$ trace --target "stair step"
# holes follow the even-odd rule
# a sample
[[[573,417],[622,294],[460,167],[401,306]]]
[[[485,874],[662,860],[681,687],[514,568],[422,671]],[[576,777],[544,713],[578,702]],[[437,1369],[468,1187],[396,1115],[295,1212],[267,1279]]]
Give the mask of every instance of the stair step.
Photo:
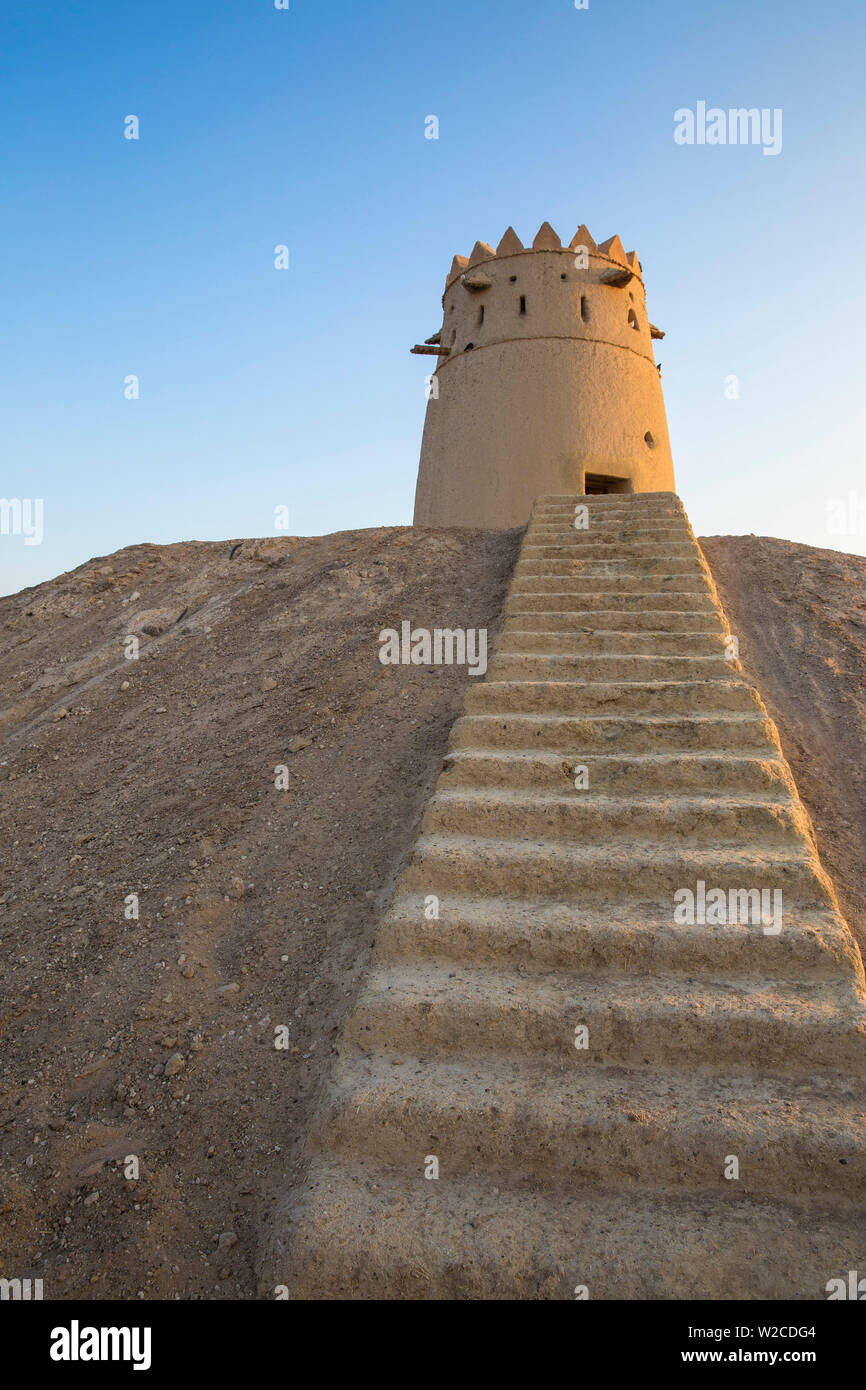
[[[701,559],[696,554],[670,555],[664,552],[656,556],[635,557],[627,561],[616,557],[573,556],[555,548],[542,548],[552,553],[532,553],[519,560],[514,571],[515,579],[544,575],[563,577],[621,578],[624,574],[644,581],[650,576],[673,583],[684,578],[697,579],[704,575]]]
[[[528,712],[520,715],[482,712],[463,715],[453,726],[448,751],[469,748],[543,750],[582,760],[596,753],[633,753],[742,752],[753,750],[772,757],[779,749],[775,728],[768,716],[756,709],[752,714],[725,713],[654,716],[611,714],[586,717]]]
[[[549,1065],[532,1059],[436,1060],[411,1056],[400,1058],[352,1055],[341,1060],[335,1080],[336,1099],[325,1133],[329,1148],[346,1161],[370,1160],[418,1174],[430,1153],[440,1158],[439,1182],[486,1177],[494,1186],[503,1173],[512,1192],[530,1187],[514,1176],[531,1171],[533,1183],[567,1184],[570,1191],[606,1189],[639,1187],[663,1194],[675,1185],[681,1190],[721,1192],[727,1155],[739,1155],[738,1190],[751,1195],[861,1198],[866,1179],[866,1154],[862,1142],[866,1105],[862,1086],[854,1104],[850,1083],[807,1077],[783,1079],[655,1067]]]
[[[535,635],[543,633],[570,634],[609,632],[684,634],[726,634],[721,618],[714,612],[699,610],[688,611],[665,609],[648,610],[572,608],[565,611],[543,607],[541,601],[558,597],[546,596],[516,597],[508,603],[500,630],[501,636],[524,632]]]
[[[374,966],[345,1026],[344,1045],[367,1053],[434,1058],[481,1058],[491,1054],[535,1059],[583,1073],[597,1065],[680,1066],[689,1074],[698,1066],[755,1068],[762,1076],[777,1070],[790,1077],[827,1069],[835,1076],[858,1064],[866,1039],[866,1001],[848,981],[820,980],[810,984],[737,978],[724,984],[702,979],[693,983],[678,975],[646,977],[544,974],[420,962],[414,965]],[[588,1049],[575,1048],[575,1028],[588,1028]]]
[[[534,535],[528,535],[521,549],[522,560],[546,557],[573,559],[593,559],[612,560],[616,563],[623,564],[633,560],[680,557],[699,558],[699,552],[695,542],[686,536],[675,541],[665,538],[641,541],[631,541],[627,543],[620,536],[616,542],[604,542],[594,536],[590,539],[582,538],[576,531],[571,538],[566,531],[558,537],[547,539]]]
[[[421,834],[412,859],[401,880],[402,887],[445,898],[449,893],[481,892],[548,899],[566,896],[588,906],[620,898],[625,883],[638,883],[650,901],[668,895],[673,915],[677,890],[694,888],[698,881],[722,890],[759,889],[782,892],[783,911],[836,907],[832,889],[819,864],[813,844],[805,840],[796,850],[767,843],[745,847],[671,845],[652,839],[619,840],[606,846],[565,843],[546,837],[532,839],[482,837],[457,834]]]
[[[709,796],[727,793],[793,794],[793,782],[786,763],[778,753],[748,756],[734,753],[595,754],[590,761],[581,759],[577,752],[512,751],[500,748],[454,749],[446,755],[438,787],[445,789],[460,787],[493,787],[552,791],[574,786],[575,767],[586,766],[589,791],[603,793],[649,795],[655,793],[703,794]]]
[[[513,580],[508,595],[507,604],[536,598],[567,599],[566,608],[577,610],[596,607],[634,612],[667,608],[676,610],[689,609],[693,611],[718,612],[703,576],[699,575],[693,580],[626,575],[593,577],[538,575]]]
[[[575,516],[588,516],[591,524],[596,521],[608,521],[628,525],[645,523],[657,518],[688,524],[685,512],[675,505],[661,502],[639,508],[615,507],[599,507],[583,499],[563,504],[535,504],[529,525],[545,522],[572,524]]]
[[[496,646],[496,655],[537,655],[548,657],[595,655],[656,657],[701,658],[712,657],[725,660],[726,638],[722,632],[697,631],[665,632],[649,629],[638,632],[605,628],[560,631],[513,629],[507,621],[500,631]]]
[[[624,890],[615,902],[587,906],[569,895],[559,902],[535,898],[487,896],[449,891],[440,898],[438,920],[427,919],[427,894],[405,890],[401,882],[391,907],[376,935],[375,959],[382,964],[436,961],[528,971],[588,971],[638,975],[693,974],[719,979],[752,976],[770,979],[862,978],[859,954],[845,923],[834,907],[784,910],[784,931],[769,937],[750,924],[673,923],[670,902],[635,896],[636,889]]]
[[[581,653],[533,651],[525,652],[501,651],[498,645],[489,669],[491,683],[533,681],[582,681],[593,682],[618,680],[641,683],[652,681],[681,682],[686,680],[705,681],[714,678],[724,682],[741,669],[739,662],[725,658],[723,644],[719,643],[717,652],[704,655],[684,655],[671,652],[658,655],[624,651],[586,651]]]
[[[576,495],[568,494],[537,497],[533,508],[533,516],[548,512],[573,515],[576,505],[587,506],[591,514],[607,515],[620,514],[630,518],[662,510],[672,511],[685,517],[685,512],[681,501],[676,494],[598,494]]]
[[[504,715],[538,713],[580,716],[616,711],[617,715],[678,713],[682,716],[692,713],[763,713],[757,694],[747,683],[733,679],[666,679],[619,681],[608,679],[591,680],[492,678],[492,671],[486,680],[467,687],[463,708],[468,714],[489,713]]]
[[[735,1182],[725,1182],[712,1192],[661,1195],[636,1191],[601,1193],[565,1189],[515,1190],[506,1171],[492,1184],[489,1178],[425,1181],[422,1160],[410,1171],[368,1163],[317,1162],[309,1175],[290,1246],[275,1251],[269,1284],[289,1284],[294,1299],[574,1300],[577,1289],[585,1289],[592,1300],[763,1299],[826,1299],[828,1279],[863,1267],[863,1241],[858,1208],[836,1203],[809,1221],[797,1204],[752,1197]]]
[[[526,534],[530,535],[538,531],[560,532],[564,530],[582,536],[596,534],[629,536],[636,534],[651,534],[657,530],[663,530],[674,536],[692,535],[691,528],[684,514],[675,510],[657,510],[637,516],[627,516],[622,513],[600,512],[591,508],[579,510],[575,508],[567,511],[546,511],[533,514],[527,526]]]
[[[578,529],[565,525],[530,525],[526,533],[526,542],[529,546],[567,544],[579,550],[589,546],[614,555],[627,553],[634,546],[654,545],[696,547],[697,543],[686,525],[645,525],[640,527],[626,528],[616,522],[594,522],[586,529]]]
[[[427,807],[421,829],[428,834],[463,835],[479,838],[577,841],[586,845],[610,844],[637,839],[657,840],[675,844],[722,846],[746,843],[797,846],[802,837],[811,834],[809,822],[797,798],[737,794],[702,796],[611,796],[592,791],[528,791],[492,788],[447,790],[439,787]]]

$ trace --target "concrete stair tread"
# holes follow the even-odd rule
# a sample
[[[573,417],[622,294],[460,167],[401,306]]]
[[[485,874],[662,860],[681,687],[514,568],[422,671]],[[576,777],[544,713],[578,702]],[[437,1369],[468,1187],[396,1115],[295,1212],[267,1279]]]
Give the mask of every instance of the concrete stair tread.
[[[719,725],[730,726],[733,735],[744,725],[763,725],[767,719],[756,708],[754,712],[734,710],[702,711],[670,715],[663,712],[642,714],[633,711],[616,714],[605,713],[567,714],[560,712],[527,711],[522,713],[513,711],[472,713],[460,716],[461,720],[484,720],[509,718],[514,714],[522,720],[560,725],[576,722],[590,724],[615,722],[624,725],[637,725],[660,726],[690,724]],[[651,683],[653,691],[659,687],[682,686],[681,682],[671,683]],[[535,682],[507,682],[508,686],[536,686]],[[573,683],[569,686],[585,686],[593,683]],[[601,683],[604,690],[609,691],[609,683]]]
[[[567,633],[563,634],[560,629],[537,626],[527,628],[516,625],[516,617],[532,617],[540,622],[549,619],[550,614],[531,613],[527,615],[509,615],[505,620],[500,631],[501,635],[560,638],[564,635],[569,636],[589,635],[617,639],[635,635],[631,629],[614,625],[600,626],[584,621],[576,621]],[[641,633],[645,638],[679,636],[685,639],[692,638],[708,638],[718,642],[720,637],[721,629],[708,626],[696,626],[672,635],[669,628],[644,628]]]
[[[601,691],[615,700],[624,689],[630,693],[652,693],[659,690],[678,690],[694,688],[713,691],[732,687],[749,691],[752,697],[750,703],[757,707],[757,697],[752,687],[728,663],[723,674],[718,677],[686,678],[654,678],[636,679],[632,681],[601,679],[574,679],[561,677],[556,679],[540,680],[531,677],[519,678],[495,679],[491,677],[473,686],[468,686],[469,690],[490,689],[495,693],[513,689],[529,689],[536,688],[554,694],[564,691],[577,694],[585,692]]]
[[[529,972],[489,965],[475,966],[463,963],[403,962],[392,965],[375,961],[359,998],[359,1006],[400,998],[424,1008],[454,1004],[465,1010],[511,1010],[516,1014],[549,1011],[556,1020],[570,1060],[584,1060],[573,1046],[573,1023],[580,1023],[582,1010],[603,1013],[623,1012],[641,1020],[659,1012],[678,1022],[691,1013],[706,1017],[716,1014],[729,1018],[767,1014],[778,1020],[806,1015],[826,1025],[858,1029],[866,1039],[866,992],[851,979],[768,979],[751,974],[685,978],[679,972],[636,975],[608,972],[601,981],[593,971],[539,970]],[[600,1047],[591,1040],[585,1056],[596,1061],[614,1060],[599,1055]],[[350,1034],[354,1046],[363,1036],[362,1028]],[[689,1067],[695,1066],[695,1058],[683,1057]]]
[[[459,788],[436,788],[428,805],[464,803],[475,800],[489,804],[501,804],[516,807],[568,807],[590,803],[599,810],[615,816],[626,810],[697,812],[708,805],[719,808],[762,807],[788,811],[796,804],[796,798],[790,791],[786,797],[780,789],[771,792],[747,791],[741,792],[723,791],[695,794],[671,793],[615,795],[591,789],[567,792],[544,788],[532,789],[464,786]]]
[[[792,1077],[716,1068],[710,1061],[684,1071],[680,1067],[647,1066],[635,1067],[589,1062],[576,1070],[566,1064],[552,1070],[542,1059],[521,1056],[443,1060],[412,1053],[398,1057],[353,1051],[340,1057],[334,1077],[340,1089],[359,1092],[368,1087],[381,1088],[411,1104],[422,1091],[428,1098],[425,1105],[440,1112],[459,1110],[461,1090],[471,1094],[475,1105],[507,1104],[513,1113],[549,1112],[579,1123],[584,1109],[599,1104],[619,1111],[665,1109],[664,1122],[672,1124],[696,1111],[711,1118],[714,1109],[732,1111],[740,1107],[769,1108],[777,1113],[763,1116],[764,1120],[801,1123],[819,1131],[830,1116],[840,1126],[839,1148],[842,1155],[856,1151],[866,1173],[866,1151],[861,1140],[866,1121],[866,1079],[816,1073]],[[804,1102],[820,1113],[804,1116],[800,1108]],[[857,1194],[866,1206],[866,1187]]]
[[[528,605],[522,611],[566,611],[578,613],[589,609],[618,610],[630,613],[644,609],[699,613],[707,619],[720,616],[699,587],[673,587],[664,580],[658,580],[656,587],[645,587],[654,576],[620,576],[620,582],[613,576],[587,576],[575,575],[529,575],[513,586],[505,603],[505,612],[508,616],[520,603]],[[550,603],[550,609],[537,609],[538,603]],[[560,607],[562,602],[567,602],[567,610]],[[601,580],[611,580],[604,585]]]
[[[586,1288],[591,1299],[826,1299],[827,1280],[863,1266],[863,1205],[835,1201],[802,1203],[750,1197],[731,1182],[717,1192],[670,1194],[579,1191],[513,1190],[505,1172],[498,1178],[424,1181],[423,1160],[410,1171],[367,1163],[317,1162],[311,1172],[288,1264],[277,1250],[273,1279],[291,1279],[295,1298],[512,1300],[559,1299],[574,1302],[576,1288]]]
[[[464,786],[457,788],[438,788],[428,803],[429,807],[447,808],[453,806],[501,807],[518,812],[550,811],[582,814],[583,808],[590,807],[593,815],[609,815],[613,825],[630,812],[657,815],[665,819],[696,816],[705,810],[713,812],[766,810],[782,818],[789,818],[798,808],[798,798],[780,788],[767,792],[743,792],[723,791],[694,794],[667,792],[639,795],[621,795],[591,789],[563,791],[543,788],[479,787]]]
[[[793,1192],[830,1192],[863,1203],[866,1184],[866,1151],[861,1140],[866,1122],[866,1088],[831,1076],[775,1077],[732,1071],[608,1065],[556,1066],[533,1058],[493,1057],[442,1060],[425,1057],[351,1054],[341,1059],[335,1077],[336,1098],[327,1137],[334,1152],[412,1168],[430,1151],[440,1155],[445,1177],[506,1173],[509,1185],[520,1186],[522,1172],[552,1183],[606,1190],[614,1172],[616,1185],[635,1183],[664,1193],[675,1173],[681,1186],[719,1190],[727,1153],[741,1155],[740,1190],[786,1197]]]
[[[567,613],[561,610],[542,611],[529,609],[524,611],[514,610],[506,613],[500,631],[501,635],[516,635],[549,636],[553,638],[582,634],[623,636],[644,633],[648,635],[718,636],[725,634],[722,625],[708,614],[667,611],[626,613],[622,610],[604,613],[593,611]]]
[[[701,752],[608,753],[594,756],[594,765],[634,765],[647,771],[657,768],[678,767],[682,764],[705,764],[717,772],[719,765],[764,768],[770,762],[782,769],[787,766],[780,756],[743,752],[732,749]],[[446,754],[445,763],[447,767],[472,760],[487,758],[500,764],[519,766],[532,764],[551,770],[560,770],[564,756],[572,763],[579,757],[572,749],[567,754],[530,749],[522,750],[478,747],[471,749],[457,749]],[[735,725],[744,721],[761,722],[750,716],[735,716],[728,721]],[[657,723],[665,722],[662,716],[648,717],[646,722]],[[696,719],[710,720],[712,716],[697,716]],[[536,716],[556,720],[560,716]],[[479,719],[497,717],[478,715]],[[636,722],[640,717],[634,716],[630,722]]]
[[[650,977],[538,971],[530,973],[452,963],[373,965],[344,1033],[344,1049],[373,1053],[470,1058],[488,1054],[530,1056],[579,1069],[599,1063],[694,1068],[696,1056],[712,1055],[716,1066],[750,1067],[762,1073],[801,1074],[827,1068],[834,1073],[850,1065],[866,1044],[866,998],[849,979],[767,980],[751,977],[724,980],[654,975]],[[573,1046],[576,1026],[588,1028],[588,1050]]]
[[[537,546],[541,544],[567,545],[582,548],[601,547],[614,553],[628,554],[631,547],[649,546],[664,547],[667,553],[679,553],[679,548],[697,548],[697,542],[688,526],[676,518],[661,513],[644,519],[637,525],[624,525],[621,518],[590,519],[588,526],[574,526],[574,517],[562,518],[545,518],[530,524],[525,533],[527,546]]]
[[[587,650],[580,652],[515,652],[508,650],[497,650],[489,664],[490,681],[546,679],[554,683],[573,676],[581,680],[626,679],[632,684],[654,679],[658,681],[724,679],[739,670],[739,663],[729,661],[720,649],[717,653],[683,655],[672,652],[654,654],[637,651],[625,652],[610,652]]]
[[[496,787],[546,792],[573,787],[575,767],[585,766],[591,794],[686,795],[697,796],[722,794],[769,795],[781,789],[794,796],[793,785],[786,763],[778,753],[759,754],[739,751],[696,753],[668,752],[646,753],[592,753],[590,762],[581,760],[580,752],[570,749],[568,753],[478,746],[474,748],[456,748],[445,755],[440,789]]]
[[[503,888],[518,896],[561,897],[563,893],[591,904],[621,892],[630,875],[638,875],[649,899],[669,891],[673,910],[673,893],[703,880],[710,889],[765,888],[782,892],[784,909],[824,906],[832,901],[832,887],[821,869],[813,844],[768,844],[745,847],[735,844],[718,847],[682,844],[672,847],[664,836],[619,838],[605,845],[540,836],[513,837],[438,833],[420,834],[413,856],[403,875],[403,886],[444,896],[473,889],[495,893]]]
[[[637,542],[616,547],[599,542],[582,542],[578,539],[566,538],[555,541],[526,539],[513,573],[518,576],[530,565],[548,558],[561,560],[566,563],[585,564],[591,565],[596,562],[602,567],[612,565],[619,571],[630,571],[639,574],[649,566],[656,574],[668,575],[672,578],[687,569],[698,575],[704,573],[704,561],[695,541],[688,539],[672,543],[666,542]]]
[[[600,710],[615,708],[618,716],[644,711],[649,714],[671,711],[684,717],[687,713],[763,712],[754,689],[726,664],[726,672],[704,677],[688,674],[679,679],[626,679],[624,675],[613,679],[601,673],[598,679],[567,679],[562,676],[541,679],[495,672],[492,667],[484,681],[468,687],[463,706],[465,713],[496,713],[506,716],[535,713],[584,715],[588,716]]]
[[[682,867],[694,865],[699,877],[707,874],[737,871],[752,875],[751,882],[763,883],[774,873],[782,874],[786,866],[813,865],[815,851],[806,843],[794,854],[788,845],[769,844],[707,847],[672,846],[662,837],[645,836],[607,846],[590,845],[577,843],[565,845],[557,839],[536,835],[502,837],[438,832],[420,834],[416,843],[419,860],[438,850],[474,856],[480,861],[485,854],[492,859],[511,855],[514,861],[531,858],[541,852],[555,856],[578,872],[580,868],[601,865],[626,867],[636,870],[642,865],[671,866],[676,872]]]
[[[574,896],[559,899],[487,895],[449,889],[440,900],[440,919],[430,922],[425,915],[427,895],[400,887],[377,935],[376,958],[382,962],[411,959],[505,964],[516,969],[615,971],[619,973],[761,974],[767,978],[796,978],[857,973],[857,954],[846,925],[834,906],[786,907],[783,932],[773,937],[748,924],[674,923],[670,895],[656,898],[625,890],[615,902],[591,904]]]
[[[688,542],[695,544],[693,536],[684,526],[673,521],[661,520],[636,526],[626,526],[615,520],[608,521],[593,519],[587,528],[564,527],[562,523],[546,521],[542,524],[532,525],[527,529],[526,536],[533,544],[564,541],[566,534],[569,542],[579,546],[590,544],[614,548],[623,544],[628,545],[638,543],[658,543],[668,540],[676,544]]]
[[[506,715],[499,711],[470,712],[461,716],[452,730],[448,751],[478,747],[556,751],[564,757],[586,757],[598,752],[609,753],[614,744],[626,753],[654,751],[673,753],[696,751],[725,751],[725,739],[731,752],[748,748],[771,754],[778,751],[771,722],[764,714],[721,710],[710,713],[691,710],[677,714],[670,711],[649,715],[598,713],[545,713],[527,710]]]
[[[600,841],[620,843],[636,836],[667,836],[674,842],[686,841],[696,846],[710,839],[716,847],[741,844],[745,838],[760,846],[774,844],[796,845],[810,830],[798,799],[778,788],[774,793],[691,795],[666,793],[653,796],[617,795],[602,792],[496,788],[438,788],[428,804],[422,824],[423,832],[464,833],[481,837],[519,834],[522,839],[539,835],[561,841],[578,841],[586,844]]]
[[[517,578],[545,575],[567,578],[610,578],[621,581],[632,578],[636,585],[651,576],[661,584],[681,582],[685,579],[696,579],[703,574],[702,563],[696,555],[689,554],[671,557],[667,554],[635,557],[629,560],[612,556],[597,557],[576,555],[567,550],[565,554],[561,550],[556,553],[525,555],[517,564],[514,573]]]
[[[698,679],[705,678],[704,673],[718,673],[720,679],[725,679],[731,671],[736,671],[738,666],[725,658],[722,653],[695,654],[627,652],[606,651],[598,652],[591,651],[576,653],[549,651],[528,651],[518,652],[498,647],[491,663],[491,681],[495,681],[494,663],[524,665],[530,673],[532,667],[547,662],[554,668],[569,668],[577,660],[587,667],[590,677],[594,674],[593,668],[607,663],[629,663],[635,672],[634,681],[643,682],[649,677],[649,668],[654,668],[662,661],[670,667],[670,677],[658,677],[669,682],[681,671],[688,676],[694,671]],[[552,680],[562,680],[561,676],[554,674]],[[531,674],[525,678],[533,679]]]

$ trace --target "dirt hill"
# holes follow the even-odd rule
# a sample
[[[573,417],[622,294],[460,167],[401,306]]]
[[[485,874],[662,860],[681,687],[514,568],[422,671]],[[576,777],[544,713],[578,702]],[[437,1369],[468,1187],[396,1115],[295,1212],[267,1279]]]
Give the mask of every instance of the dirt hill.
[[[468,678],[465,667],[381,666],[377,636],[385,626],[495,627],[521,534],[390,528],[317,538],[132,547],[0,602],[0,840],[4,847],[0,905],[0,1275],[43,1277],[46,1297],[251,1297],[258,1243],[274,1196],[285,1191],[340,1022],[353,998],[378,916],[411,845]],[[866,916],[860,877],[866,852],[866,560],[751,536],[703,541],[748,673],[771,709],[851,926],[866,946]],[[139,660],[123,656],[128,636],[140,637]],[[130,1155],[140,1162],[138,1181],[123,1175]],[[274,787],[279,766],[288,767],[288,790]],[[283,1027],[288,1046],[275,1049],[275,1029]]]
[[[814,824],[822,860],[835,885],[844,914],[866,956],[866,889],[863,882],[866,859],[866,558],[765,537],[702,537],[700,543],[712,571],[733,632],[740,638],[740,658],[778,726],[784,751]]]

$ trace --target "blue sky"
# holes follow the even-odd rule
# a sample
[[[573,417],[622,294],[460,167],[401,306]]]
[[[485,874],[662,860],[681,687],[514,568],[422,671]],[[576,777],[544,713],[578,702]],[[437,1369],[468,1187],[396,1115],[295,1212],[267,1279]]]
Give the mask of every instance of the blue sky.
[[[0,28],[3,171],[0,498],[44,498],[44,542],[27,547],[20,535],[0,535],[0,592],[10,592],[130,543],[270,535],[276,506],[288,506],[291,534],[410,522],[430,363],[407,352],[440,325],[440,297],[453,254],[499,238],[510,222],[526,242],[547,218],[567,241],[583,221],[598,241],[618,232],[643,261],[650,315],[668,334],[658,346],[679,490],[698,534],[757,532],[866,554],[866,529],[828,534],[827,502],[865,491],[863,251],[864,18],[859,3],[593,0],[580,12],[571,0],[291,0],[288,12],[265,0],[151,0],[137,7],[85,0],[63,6],[5,0]],[[752,146],[677,146],[673,112],[703,100],[711,106],[783,109],[783,149],[775,158]],[[290,269],[274,269],[275,245],[290,247]],[[124,118],[140,118],[140,140],[124,139]],[[124,379],[139,377],[140,399],[124,399]],[[423,137],[428,114],[440,118],[439,140]],[[725,380],[739,378],[739,399],[725,399]]]

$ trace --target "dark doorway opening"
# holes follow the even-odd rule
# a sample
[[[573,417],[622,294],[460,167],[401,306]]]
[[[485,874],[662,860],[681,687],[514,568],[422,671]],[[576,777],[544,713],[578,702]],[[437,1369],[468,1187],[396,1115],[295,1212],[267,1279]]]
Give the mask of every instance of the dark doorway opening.
[[[586,473],[584,480],[584,495],[591,495],[619,493],[632,493],[633,487],[631,479],[605,475]]]

